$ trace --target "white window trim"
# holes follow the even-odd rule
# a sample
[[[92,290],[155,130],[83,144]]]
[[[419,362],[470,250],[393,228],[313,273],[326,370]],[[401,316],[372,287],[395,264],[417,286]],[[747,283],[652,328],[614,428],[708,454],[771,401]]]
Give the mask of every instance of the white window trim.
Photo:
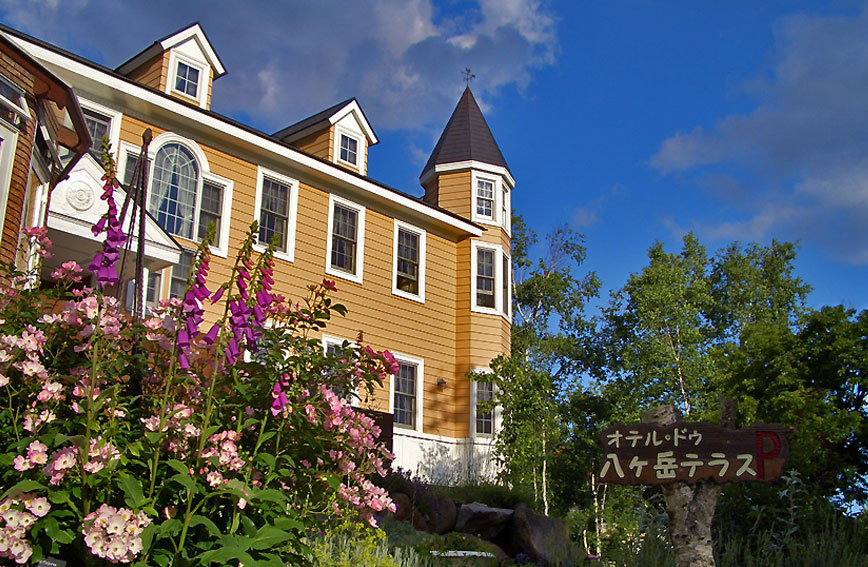
[[[207,83],[210,77],[207,63],[203,63],[192,58],[178,53],[173,48],[170,52],[167,81],[166,82],[166,93],[172,95],[176,95],[186,100],[197,103],[200,107],[205,108],[207,105],[207,95],[208,87]],[[197,93],[196,97],[192,97],[186,93],[175,89],[179,62],[183,62],[186,65],[199,71],[199,81],[197,85]]]
[[[476,428],[477,407],[476,406],[477,387],[478,381],[471,379],[470,400],[470,429],[471,439],[478,440],[491,441],[496,437],[502,426],[502,418],[500,406],[495,406],[493,410],[492,421],[492,434],[483,434],[477,433]],[[492,374],[491,368],[472,367],[471,372],[475,374]],[[496,397],[497,390],[495,385],[493,394],[494,393]]]
[[[361,284],[363,283],[364,249],[365,221],[365,215],[366,207],[333,194],[329,194],[329,211],[327,223],[327,235],[325,269],[326,274],[339,278]],[[331,257],[333,234],[334,208],[336,204],[358,211],[356,259],[356,273],[350,273],[331,267]]]
[[[510,312],[505,314],[502,310],[503,302],[503,269],[502,264],[504,255],[509,260],[511,269],[511,257],[505,253],[501,245],[491,244],[485,241],[473,240],[471,244],[471,312],[502,316],[509,321],[513,320],[511,315],[511,285],[508,286]],[[481,307],[477,305],[477,264],[478,256],[477,252],[480,248],[494,251],[494,308]]]
[[[23,121],[30,120],[31,116],[28,107],[24,90],[13,81],[0,73],[0,80],[17,93],[17,100],[12,100],[0,95],[0,104],[7,107],[17,115]]]
[[[511,212],[511,192],[508,186],[504,185],[502,178],[498,175],[493,175],[472,170],[471,180],[472,186],[472,220],[477,223],[492,226],[497,226],[503,228],[509,236],[511,233],[511,224],[510,220]],[[492,209],[492,217],[481,216],[477,212],[478,190],[478,180],[493,182]],[[506,218],[504,218],[503,204],[504,196],[504,190],[506,190]]]
[[[506,300],[507,310],[501,313],[508,321],[512,322],[512,272],[511,255],[501,250],[501,271],[503,264],[503,260],[505,257],[508,267],[509,273],[501,274],[501,278],[508,278],[506,285],[506,290],[507,296]],[[501,297],[501,307],[503,306],[505,298]],[[504,287],[503,281],[501,281],[501,293]]]
[[[254,209],[254,220],[259,222],[261,214],[263,184],[266,177],[285,185],[289,188],[289,195],[286,242],[286,250],[275,249],[274,257],[290,262],[294,262],[294,257],[299,187],[299,181],[258,165]],[[257,234],[253,245],[253,249],[261,253],[268,247],[259,243]]]
[[[220,233],[215,236],[215,243],[210,246],[211,253],[222,258],[228,258],[228,246],[234,185],[233,181],[210,172],[210,168],[208,160],[200,146],[195,142],[171,132],[166,132],[154,138],[148,148],[148,156],[150,163],[148,179],[149,185],[153,183],[154,173],[154,160],[159,149],[168,144],[177,143],[191,151],[195,158],[199,167],[200,179],[197,188],[192,238],[188,239],[182,236],[176,235],[171,236],[194,242],[198,241],[198,225],[202,194],[202,186],[205,181],[223,187],[223,192]],[[118,173],[125,171],[128,152],[138,155],[141,149],[124,141],[120,146],[124,149],[123,158],[118,160]]]
[[[0,151],[0,228],[5,222],[6,212],[10,190],[13,168],[17,146],[18,131],[4,120],[0,120],[0,131],[3,135],[4,142]],[[0,241],[2,241],[2,230],[0,230]]]
[[[501,215],[501,227],[504,229],[508,236],[511,236],[511,190],[507,187],[502,185],[501,190],[501,198],[505,203],[505,208],[502,202],[500,209]]]
[[[123,113],[98,103],[83,98],[79,98],[79,103],[82,109],[88,110],[107,117],[110,121],[108,135],[111,146],[112,155],[116,164],[120,165],[120,135]],[[92,140],[93,146],[98,149],[102,140]]]
[[[413,431],[422,433],[423,429],[424,403],[423,397],[424,387],[424,359],[409,355],[391,352],[398,363],[403,363],[416,366],[415,396],[415,427],[411,428],[403,425],[394,424],[394,433],[398,434],[403,431],[408,432]],[[390,375],[389,394],[389,404],[388,409],[390,414],[394,415],[395,375]]]
[[[392,293],[397,296],[424,304],[425,300],[425,281],[426,259],[426,230],[395,219],[394,223]],[[399,230],[403,230],[414,233],[419,236],[418,259],[418,282],[419,294],[414,294],[398,289],[397,285],[398,275],[398,254]]]
[[[364,165],[365,161],[365,153],[364,139],[363,135],[342,127],[336,125],[335,130],[333,154],[334,153],[335,162],[347,166],[360,172],[365,171]],[[355,140],[357,143],[357,163],[351,163],[340,158],[341,142],[341,136],[343,135]]]

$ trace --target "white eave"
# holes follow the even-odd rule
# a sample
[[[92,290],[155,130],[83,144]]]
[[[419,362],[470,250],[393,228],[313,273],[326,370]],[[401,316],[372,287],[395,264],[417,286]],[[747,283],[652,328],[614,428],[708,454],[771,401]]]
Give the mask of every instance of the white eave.
[[[466,236],[481,236],[485,229],[467,220],[456,217],[449,213],[355,175],[341,167],[325,162],[278,142],[266,134],[236,125],[216,115],[172,99],[123,77],[77,60],[16,35],[6,34],[10,39],[48,66],[71,86],[86,83],[86,91],[99,95],[109,102],[113,101],[147,116],[157,110],[162,112],[167,123],[183,121],[190,128],[207,128],[218,138],[228,136],[230,142],[247,144],[250,155],[262,155],[264,150],[271,154],[271,159],[284,159],[305,170],[313,177],[339,183],[349,190],[362,193],[384,205],[404,209],[412,216]]]
[[[346,105],[329,117],[330,124],[334,125],[348,115],[352,113],[354,118],[361,128],[368,140],[370,146],[379,142],[371,126],[366,119],[357,101],[354,98],[350,103]]]
[[[420,180],[423,185],[433,178],[436,174],[473,169],[501,176],[506,182],[510,190],[515,187],[515,181],[509,170],[503,167],[474,160],[468,160],[466,161],[438,164],[433,168],[429,169],[426,173]]]

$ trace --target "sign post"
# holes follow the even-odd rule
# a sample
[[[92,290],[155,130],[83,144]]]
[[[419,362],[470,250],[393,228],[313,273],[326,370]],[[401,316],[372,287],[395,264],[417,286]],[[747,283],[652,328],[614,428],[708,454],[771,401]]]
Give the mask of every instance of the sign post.
[[[789,450],[785,427],[777,424],[766,425],[758,424],[739,430],[734,429],[736,406],[734,400],[725,400],[722,407],[721,426],[704,423],[681,422],[674,406],[661,406],[643,415],[642,423],[611,426],[599,435],[604,454],[597,473],[602,482],[632,485],[639,484],[660,485],[666,505],[671,543],[675,554],[676,567],[714,567],[711,527],[721,483],[771,480],[781,476]]]

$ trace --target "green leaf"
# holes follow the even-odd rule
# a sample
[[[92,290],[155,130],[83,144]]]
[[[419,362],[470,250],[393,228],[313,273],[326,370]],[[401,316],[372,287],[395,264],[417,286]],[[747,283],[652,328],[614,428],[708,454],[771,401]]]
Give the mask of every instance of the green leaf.
[[[251,547],[258,550],[269,549],[278,545],[286,541],[292,537],[290,534],[274,526],[266,525],[259,529],[252,541]]]
[[[131,476],[119,478],[117,483],[119,487],[123,492],[125,496],[125,502],[127,506],[133,509],[139,509],[145,502],[142,485],[139,479]]]
[[[195,527],[201,525],[205,527],[212,536],[219,536],[221,533],[221,531],[215,523],[210,519],[204,516],[200,515],[193,515],[188,526]]]
[[[217,563],[221,565],[227,565],[230,560],[234,559],[251,566],[256,565],[254,559],[247,553],[238,548],[230,546],[224,546],[214,550],[205,552],[199,556],[199,562],[204,565],[208,565],[212,563]]]
[[[196,492],[196,483],[194,479],[188,474],[178,473],[169,478],[174,481],[186,488],[189,492],[194,493]]]
[[[259,491],[255,494],[255,498],[261,501],[280,503],[286,502],[286,495],[281,491],[274,489],[266,489]]]
[[[175,518],[164,521],[159,526],[159,535],[175,535],[181,532],[182,526],[182,522]]]
[[[47,490],[46,486],[36,481],[28,479],[23,479],[7,490],[0,497],[0,499],[4,498],[11,493],[18,491],[19,492],[28,492],[42,490]]]

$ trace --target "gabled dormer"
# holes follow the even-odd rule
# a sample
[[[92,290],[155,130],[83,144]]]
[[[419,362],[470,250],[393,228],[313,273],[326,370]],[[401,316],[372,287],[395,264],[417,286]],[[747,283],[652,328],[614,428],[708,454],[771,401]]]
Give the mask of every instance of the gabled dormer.
[[[378,139],[357,100],[354,98],[346,100],[316,114],[274,133],[272,137],[299,149],[327,160],[366,176],[368,147],[377,143]]]
[[[469,87],[464,92],[420,176],[420,181],[425,189],[424,200],[428,203],[444,208],[480,224],[502,227],[506,233],[510,233],[511,195],[515,182],[502,154]]]
[[[155,42],[150,46],[118,67],[115,71],[138,82],[205,109],[210,109],[212,82],[227,72],[201,27],[197,22]]]

